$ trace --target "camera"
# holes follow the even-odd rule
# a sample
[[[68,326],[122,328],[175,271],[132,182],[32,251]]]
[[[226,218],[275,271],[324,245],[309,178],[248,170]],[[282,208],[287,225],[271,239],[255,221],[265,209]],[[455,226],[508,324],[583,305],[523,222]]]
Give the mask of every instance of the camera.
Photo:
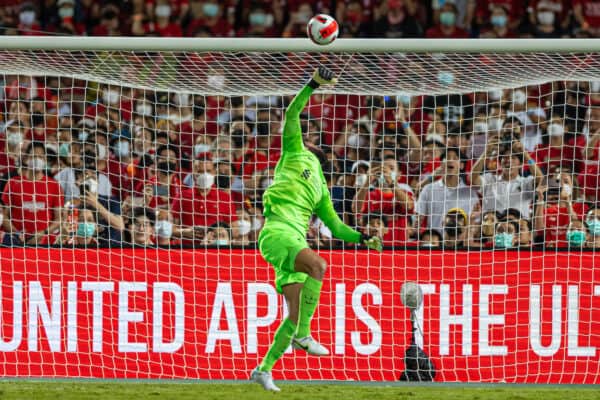
[[[83,195],[92,194],[96,194],[98,189],[98,184],[96,180],[92,178],[88,178],[79,186],[80,194]]]

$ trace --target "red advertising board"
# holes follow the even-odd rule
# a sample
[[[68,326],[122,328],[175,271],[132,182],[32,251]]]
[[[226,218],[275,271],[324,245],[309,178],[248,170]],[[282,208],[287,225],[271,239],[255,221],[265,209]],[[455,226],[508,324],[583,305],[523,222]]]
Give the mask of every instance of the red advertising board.
[[[405,281],[419,282],[425,293],[421,316],[423,335],[418,338],[437,367],[436,381],[599,383],[600,372],[600,256],[593,253],[545,252],[477,252],[397,251],[380,254],[358,251],[320,252],[330,265],[313,325],[313,335],[331,350],[331,356],[320,358],[289,352],[276,366],[275,379],[397,380],[404,367],[402,356],[411,338],[409,312],[400,302],[400,290]],[[134,378],[245,379],[265,352],[284,311],[281,298],[272,287],[273,272],[255,250],[215,251],[34,249],[0,249],[1,285],[0,376]]]

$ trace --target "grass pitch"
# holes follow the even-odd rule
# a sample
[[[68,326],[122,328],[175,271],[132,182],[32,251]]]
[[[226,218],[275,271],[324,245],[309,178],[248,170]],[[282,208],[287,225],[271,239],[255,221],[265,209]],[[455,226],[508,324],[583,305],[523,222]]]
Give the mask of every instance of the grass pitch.
[[[344,400],[372,399],[377,400],[412,400],[498,400],[502,399],[519,400],[579,400],[600,398],[600,391],[592,386],[501,385],[472,385],[436,384],[420,385],[404,384],[389,386],[383,384],[371,385],[351,384],[279,383],[282,393],[267,393],[255,384],[235,383],[217,383],[171,382],[165,383],[134,381],[112,381],[44,380],[40,381],[26,380],[0,380],[0,400],[11,399],[43,400],[106,399],[172,399],[219,400],[232,399],[239,400],[270,399],[303,400],[321,399]]]

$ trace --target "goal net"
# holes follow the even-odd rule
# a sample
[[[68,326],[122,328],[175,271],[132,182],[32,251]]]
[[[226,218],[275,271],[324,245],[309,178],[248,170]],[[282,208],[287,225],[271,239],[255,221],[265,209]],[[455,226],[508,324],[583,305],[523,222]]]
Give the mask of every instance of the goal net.
[[[346,225],[384,240],[382,254],[338,240],[318,217],[311,218],[306,241],[329,263],[320,304],[312,323],[313,336],[331,350],[331,356],[316,358],[289,350],[275,368],[274,379],[392,380],[429,378],[434,372],[420,370],[404,355],[414,339],[435,367],[435,381],[559,383],[598,383],[600,334],[600,182],[600,56],[582,41],[388,41],[341,40],[323,49],[301,40],[276,40],[17,38],[0,39],[0,188],[2,207],[0,239],[0,376],[38,377],[246,379],[266,351],[286,307],[274,288],[274,273],[257,250],[257,238],[264,221],[261,195],[273,182],[275,166],[281,155],[281,134],[286,107],[320,64],[332,69],[339,83],[316,91],[300,118],[305,143],[320,157],[335,210]],[[406,281],[420,284],[423,302],[414,312],[402,304],[401,290]]]

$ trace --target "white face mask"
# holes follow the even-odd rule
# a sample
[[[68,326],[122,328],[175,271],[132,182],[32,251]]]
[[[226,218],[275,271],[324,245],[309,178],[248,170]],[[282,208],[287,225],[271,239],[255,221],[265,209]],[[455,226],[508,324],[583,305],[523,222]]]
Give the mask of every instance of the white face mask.
[[[360,136],[356,134],[353,134],[348,137],[347,142],[348,146],[353,147],[359,147],[361,144]]]
[[[38,171],[36,172],[42,171],[46,169],[46,163],[43,159],[38,157],[34,157],[29,163],[28,166],[34,171]]]
[[[225,77],[222,75],[212,75],[208,77],[207,84],[211,87],[219,90],[223,89],[225,82]]]
[[[501,100],[503,92],[502,90],[493,90],[487,93],[490,100],[496,102],[500,100]]]
[[[537,13],[537,18],[540,23],[544,25],[550,25],[554,24],[555,18],[555,14],[551,11],[542,11]]]
[[[118,103],[120,96],[119,92],[117,91],[111,90],[107,90],[103,92],[103,100],[105,104],[114,104]]]
[[[527,100],[527,96],[525,92],[521,90],[516,90],[518,91],[513,92],[512,101],[514,104],[521,105],[525,104]]]
[[[19,19],[21,24],[28,26],[31,26],[35,20],[35,12],[33,11],[24,11],[19,14]]]
[[[355,185],[357,187],[361,187],[366,183],[368,178],[367,174],[359,174],[356,176]]]
[[[570,185],[566,184],[564,185],[563,185],[562,189],[565,193],[566,194],[570,196],[572,193],[572,187]]]
[[[171,8],[167,5],[160,5],[155,8],[155,13],[157,17],[164,17],[166,18],[170,17],[171,13]]]
[[[214,183],[215,177],[213,174],[207,173],[202,173],[197,176],[196,181],[196,185],[201,189],[208,189],[212,187]]]
[[[12,133],[7,135],[7,141],[9,145],[14,147],[15,146],[21,145],[23,142],[23,135],[20,133]]]
[[[89,178],[84,181],[84,184],[88,186],[88,190],[90,194],[91,193],[96,194],[98,191],[98,184],[97,180],[92,178]]]
[[[272,185],[274,181],[272,180],[274,179],[267,179],[263,181],[262,186],[261,184],[262,189],[266,189]]]
[[[257,231],[261,229],[262,227],[262,221],[261,219],[257,217],[253,217],[252,220],[252,225],[251,230],[253,231]],[[1,216],[1,212],[0,214]]]
[[[140,115],[145,117],[148,116],[152,116],[152,107],[150,104],[146,103],[138,103],[136,107],[136,112]]]
[[[160,220],[156,222],[155,227],[155,231],[156,235],[162,238],[169,239],[171,238],[173,230],[173,223],[167,220]]]
[[[188,94],[182,93],[179,93],[175,94],[174,99],[173,99],[175,104],[184,107],[189,105],[190,103],[191,96]]]
[[[210,152],[211,148],[211,146],[207,144],[198,144],[194,145],[194,156],[198,156],[199,154],[206,153]]]
[[[503,121],[504,123],[503,119],[499,118],[492,118],[488,120],[488,123],[487,128],[490,130],[495,131],[499,131],[502,129]]]
[[[599,93],[600,91],[600,81],[594,81],[590,83],[590,89],[592,93]]]
[[[215,245],[220,246],[227,246],[229,245],[229,241],[226,239],[218,239],[215,241]]]
[[[100,160],[102,160],[106,158],[107,154],[107,150],[105,145],[101,144],[97,144],[97,158]]]
[[[485,122],[476,122],[473,127],[474,133],[478,134],[481,133],[487,133],[488,128],[488,124]]]
[[[78,135],[78,137],[79,141],[84,142],[86,141],[89,136],[89,133],[86,131],[81,131]]]
[[[124,141],[118,141],[115,147],[117,153],[119,157],[125,157],[129,156],[129,143]]]
[[[553,123],[548,126],[548,134],[553,137],[559,137],[563,136],[564,132],[564,126],[560,124],[554,123]]]
[[[240,220],[239,223],[238,227],[239,233],[242,236],[244,236],[250,233],[252,227],[252,223],[250,221],[246,220]]]

